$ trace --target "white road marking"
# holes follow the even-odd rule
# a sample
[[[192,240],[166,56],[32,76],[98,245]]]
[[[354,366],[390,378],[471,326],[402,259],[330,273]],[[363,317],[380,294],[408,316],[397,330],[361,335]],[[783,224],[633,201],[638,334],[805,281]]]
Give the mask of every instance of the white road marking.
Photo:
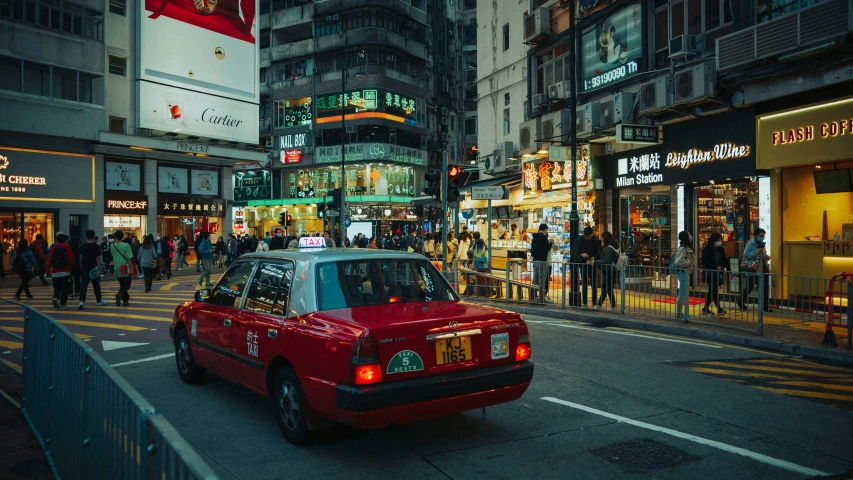
[[[112,341],[102,340],[102,346],[105,351],[109,351],[124,348],[147,345],[150,343],[125,342]]]
[[[611,330],[604,328],[596,328],[586,327],[561,323],[556,323],[549,321],[542,321],[528,320],[524,319],[526,323],[534,323],[569,328],[620,335],[636,337],[669,342],[687,344],[701,346],[709,348],[719,349],[726,348],[723,346],[690,341],[667,338],[650,335],[646,335],[622,331]]]
[[[6,351],[2,352],[3,354],[7,355],[12,353],[12,351],[8,350],[10,351]]]
[[[123,366],[140,363],[158,360],[168,358],[173,358],[175,354],[166,354],[135,360],[117,363],[109,366],[114,367],[112,368]]]
[[[541,397],[542,400],[580,410],[634,426],[658,432],[721,450],[730,453],[743,456],[756,461],[809,476],[829,476],[829,473],[806,467],[738,447],[659,426],[635,420],[575,403],[566,401],[552,397]]]

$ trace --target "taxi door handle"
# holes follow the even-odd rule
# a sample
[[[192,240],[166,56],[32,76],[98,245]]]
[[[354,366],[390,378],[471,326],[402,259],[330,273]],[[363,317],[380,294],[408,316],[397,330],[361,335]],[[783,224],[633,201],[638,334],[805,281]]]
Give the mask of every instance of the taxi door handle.
[[[278,332],[276,329],[272,328],[271,328],[269,329],[268,330],[268,337],[271,338],[277,338],[278,334]]]
[[[227,319],[224,319],[223,325],[227,327],[230,327],[232,323],[232,321],[233,320],[225,318]]]

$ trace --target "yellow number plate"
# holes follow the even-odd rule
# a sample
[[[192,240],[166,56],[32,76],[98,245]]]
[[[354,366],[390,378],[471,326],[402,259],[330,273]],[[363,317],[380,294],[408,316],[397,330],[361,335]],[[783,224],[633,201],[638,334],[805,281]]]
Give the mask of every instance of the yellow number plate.
[[[459,337],[435,340],[436,356],[436,364],[439,365],[470,361],[472,360],[472,350],[470,336]]]

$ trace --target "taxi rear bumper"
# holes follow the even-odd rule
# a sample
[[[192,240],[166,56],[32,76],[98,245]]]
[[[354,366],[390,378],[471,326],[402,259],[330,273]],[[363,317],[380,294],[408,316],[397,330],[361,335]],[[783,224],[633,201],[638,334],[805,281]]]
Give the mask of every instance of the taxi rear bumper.
[[[465,398],[473,400],[472,396],[478,397],[480,402],[489,402],[488,396],[493,393],[498,397],[517,392],[516,399],[523,394],[533,377],[534,365],[529,361],[466,371],[375,385],[359,386],[337,384],[336,389],[336,406],[340,411],[356,413],[371,412],[427,402],[433,403]],[[511,398],[489,404],[501,403],[514,400]],[[466,409],[479,407],[475,406]]]

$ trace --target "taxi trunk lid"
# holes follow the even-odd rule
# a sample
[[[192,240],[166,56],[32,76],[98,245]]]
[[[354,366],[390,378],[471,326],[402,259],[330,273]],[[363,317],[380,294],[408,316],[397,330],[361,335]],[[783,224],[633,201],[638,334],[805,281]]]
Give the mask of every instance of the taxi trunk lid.
[[[455,301],[432,301],[368,306],[324,312],[339,319],[353,322],[365,328],[378,346],[383,382],[387,382],[473,369],[513,362],[518,336],[527,334],[527,327],[516,313]]]

